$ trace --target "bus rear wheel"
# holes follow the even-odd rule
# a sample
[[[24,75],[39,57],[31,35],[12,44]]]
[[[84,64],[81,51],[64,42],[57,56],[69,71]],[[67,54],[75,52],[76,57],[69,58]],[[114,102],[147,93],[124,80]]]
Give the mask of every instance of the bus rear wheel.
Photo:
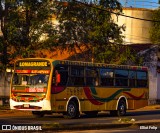
[[[44,112],[40,111],[32,111],[33,116],[37,118],[43,117],[45,114]]]
[[[67,113],[66,114],[67,118],[72,118],[70,119],[77,118],[79,117],[79,111],[78,106],[74,101],[70,101],[67,108]]]
[[[126,104],[125,100],[121,99],[118,104],[118,106],[117,110],[111,110],[110,113],[111,116],[124,116],[126,113]]]
[[[122,99],[123,100],[120,100],[118,104],[117,115],[120,116],[124,116],[126,113],[126,101]]]

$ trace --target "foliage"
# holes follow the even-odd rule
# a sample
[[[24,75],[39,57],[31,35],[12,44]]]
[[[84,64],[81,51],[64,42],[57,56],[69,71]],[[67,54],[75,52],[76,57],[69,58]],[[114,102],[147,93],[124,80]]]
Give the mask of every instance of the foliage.
[[[132,65],[143,65],[144,57],[143,56],[139,56],[137,52],[138,51],[136,51],[131,47],[133,46],[128,47],[130,46],[124,46],[124,52],[122,52],[123,54],[116,55],[120,58],[116,58],[118,59],[118,63],[117,64]]]
[[[154,10],[152,16],[153,22],[154,20],[153,25],[151,29],[150,34],[151,41],[155,44],[156,44],[160,45],[160,9],[156,9],[158,10]]]
[[[70,0],[69,2],[57,2],[56,11],[57,18],[59,21],[59,33],[58,31],[59,37],[58,43],[62,50],[63,49],[77,53],[77,51],[84,52],[82,51],[87,51],[91,52],[91,56],[86,56],[87,60],[91,61],[93,57],[95,62],[104,62],[108,63],[114,60],[115,54],[116,53],[118,53],[118,50],[122,43],[122,38],[123,38],[122,34],[123,26],[119,26],[113,21],[112,17],[112,13],[113,11],[118,13],[122,11],[122,9],[120,3],[116,0],[110,0],[90,1],[84,0],[83,3],[75,1]],[[85,3],[87,4],[82,4]]]
[[[55,26],[52,22],[53,9],[53,5],[51,1],[47,0],[15,0],[11,1],[5,0],[0,0],[0,17],[1,25],[3,50],[2,52],[5,56],[9,50],[10,52],[8,52],[13,54],[10,56],[13,58],[18,55],[22,57],[33,57],[34,55],[35,50],[46,47],[49,48],[49,45],[54,45],[54,43],[53,39],[55,39],[54,32],[55,34]],[[11,58],[6,56],[6,59],[4,59],[4,64],[8,64],[7,59]],[[45,43],[49,44],[46,46],[42,45]],[[13,52],[11,52],[12,49]]]
[[[129,57],[129,52],[123,55],[121,51],[123,39],[122,32],[125,28],[122,26],[118,26],[115,22],[112,17],[113,12],[119,13],[123,11],[120,3],[116,0],[107,0],[93,1],[83,0],[84,4],[80,2],[74,0],[70,0],[67,2],[52,2],[52,0],[15,0],[11,1],[5,0],[0,0],[0,16],[2,36],[0,40],[0,48],[2,48],[2,64],[7,65],[10,60],[18,56],[23,57],[34,57],[36,49],[49,49],[57,47],[62,50],[66,50],[70,52],[74,52],[75,54],[79,52],[83,52],[87,53],[83,55],[87,61],[91,61],[93,58],[95,62],[115,63],[120,64],[126,63]],[[55,25],[52,20],[53,18],[53,13],[58,18],[55,18],[59,21],[59,25]]]

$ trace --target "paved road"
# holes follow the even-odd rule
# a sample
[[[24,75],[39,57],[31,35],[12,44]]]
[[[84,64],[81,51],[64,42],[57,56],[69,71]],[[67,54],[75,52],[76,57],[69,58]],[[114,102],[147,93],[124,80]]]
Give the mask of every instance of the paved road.
[[[78,131],[74,131],[74,133],[159,133],[160,131],[160,130],[143,130],[136,128],[138,129],[127,129],[123,128],[125,129],[122,128],[120,129],[109,129],[105,130],[107,129],[99,130],[90,130]],[[65,132],[60,132],[63,133],[68,133],[73,131],[63,131]]]
[[[105,123],[110,123],[121,118],[132,118],[138,121],[141,120],[153,120],[151,119],[157,120],[155,119],[160,120],[160,110],[155,110],[151,111],[144,111],[128,112],[126,116],[120,117],[112,117],[107,113],[101,113],[96,117],[94,117],[90,118],[85,115],[82,114],[80,118],[78,119],[66,119],[61,115],[54,114],[52,115],[47,115],[42,118],[35,118],[31,115],[32,116],[11,116],[6,117],[1,116],[0,119],[0,125],[5,124],[13,124],[30,123],[40,124],[49,123],[54,123],[69,124],[83,124]]]
[[[85,115],[80,115],[82,116],[78,119],[64,119],[62,115],[46,115],[45,117],[41,118],[35,118],[32,116],[22,116],[2,117],[1,115],[0,120],[0,125],[6,125],[23,124],[23,125],[27,124],[31,125],[44,124],[42,125],[46,124],[50,125],[51,124],[58,124],[72,127],[79,125],[86,125],[84,126],[91,124],[89,125],[100,124],[108,124],[113,123],[121,118],[122,119],[126,118],[128,119],[132,119],[132,118],[136,120],[136,122],[139,121],[150,121],[148,120],[160,121],[160,110],[153,110],[151,111],[144,111],[128,112],[126,116],[122,117],[112,117],[107,113],[100,113],[97,117],[89,118]],[[112,131],[113,133],[120,132],[128,132],[128,130],[131,132],[146,132],[153,131],[155,130],[150,130],[138,129],[141,127],[137,127],[133,129],[122,129],[124,130],[115,129],[115,127],[112,127],[113,130],[92,130],[94,132],[91,133],[98,132],[100,133]],[[91,130],[85,130],[83,131],[73,131],[76,133],[87,133]],[[158,128],[158,129],[160,133],[160,124]],[[149,126],[151,125],[147,125],[145,126]],[[156,124],[155,126],[157,126]],[[67,132],[66,130],[65,132]]]

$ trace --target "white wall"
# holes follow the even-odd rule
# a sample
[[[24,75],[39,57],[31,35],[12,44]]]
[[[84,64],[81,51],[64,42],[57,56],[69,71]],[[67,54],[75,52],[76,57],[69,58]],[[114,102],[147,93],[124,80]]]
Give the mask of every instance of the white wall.
[[[149,70],[149,99],[153,100],[157,99],[157,80],[156,67],[150,67]]]
[[[112,16],[116,23],[120,26],[124,24],[126,28],[126,29],[123,33],[123,34],[125,37],[126,38],[124,40],[125,44],[136,43],[151,43],[150,39],[149,38],[149,31],[152,25],[152,22],[150,21],[145,21],[137,19],[127,17],[119,15],[117,20],[117,16],[116,15],[112,15]],[[133,17],[138,18],[147,19],[151,19],[152,11],[152,10],[140,8],[123,8],[123,13],[124,15]]]
[[[160,73],[157,73],[157,99],[159,99],[160,101]],[[160,66],[160,61],[158,61],[157,64],[157,66]]]
[[[10,85],[11,73],[7,73],[6,77],[7,76],[5,80],[5,75],[4,74],[2,71],[0,74],[0,97],[9,96],[10,92],[9,89],[10,91]]]

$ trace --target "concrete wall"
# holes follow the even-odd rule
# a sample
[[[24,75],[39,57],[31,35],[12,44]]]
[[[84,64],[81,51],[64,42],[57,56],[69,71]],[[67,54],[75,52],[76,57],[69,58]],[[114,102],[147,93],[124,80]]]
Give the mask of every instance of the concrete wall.
[[[160,103],[160,73],[157,72],[157,100],[158,98]],[[157,64],[158,68],[160,65],[160,61],[158,61]]]
[[[150,104],[155,104],[157,99],[157,90],[158,92],[157,87],[157,78],[156,67],[150,67],[149,70],[149,98]]]
[[[151,43],[150,39],[149,38],[149,31],[152,25],[152,22],[150,21],[146,21],[132,18],[123,16],[120,16],[119,14],[118,19],[116,15],[113,15],[113,18],[118,25],[125,25],[126,29],[123,33],[123,34],[125,37],[126,38],[124,40],[125,44],[136,43]],[[131,16],[132,17],[145,19],[149,20],[151,19],[152,11],[153,10],[138,8],[123,8],[123,14],[127,16]]]
[[[160,73],[157,73],[158,57],[157,58],[158,47],[156,46],[153,47],[147,50],[145,50],[144,56],[146,57],[145,59],[146,61],[143,65],[148,67],[149,69],[149,104],[156,104],[159,100],[160,102],[160,83],[159,85],[160,77]],[[145,55],[147,54],[150,56]]]
[[[6,77],[4,72],[0,72],[0,105],[8,104],[9,100],[8,102],[9,98],[10,90],[10,82],[12,73],[8,72],[6,73]]]

